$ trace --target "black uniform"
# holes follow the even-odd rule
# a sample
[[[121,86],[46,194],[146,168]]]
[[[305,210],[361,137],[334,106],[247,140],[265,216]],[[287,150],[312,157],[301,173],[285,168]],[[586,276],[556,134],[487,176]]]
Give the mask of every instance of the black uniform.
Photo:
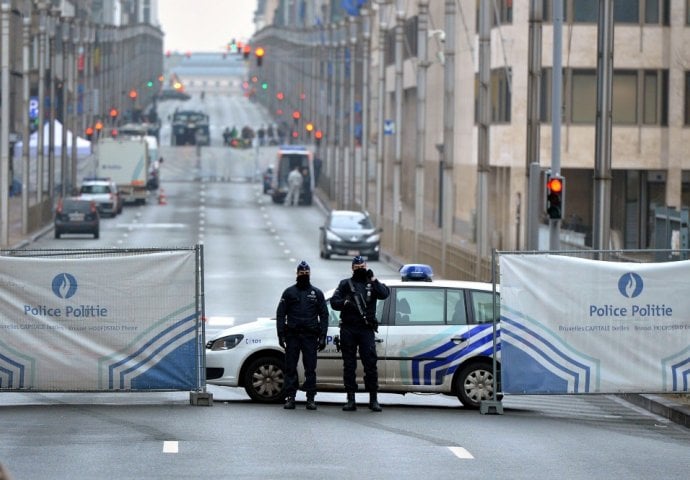
[[[289,287],[282,294],[277,310],[277,333],[279,339],[284,339],[286,356],[285,361],[286,365],[284,391],[287,397],[294,397],[298,387],[297,364],[301,352],[305,373],[305,380],[302,388],[311,398],[316,392],[316,374],[317,352],[320,341],[324,342],[328,328],[328,312],[324,296],[321,290],[308,283],[306,285],[296,284]]]
[[[364,370],[364,376],[365,390],[371,393],[377,392],[378,388],[377,357],[375,341],[375,333],[378,327],[376,316],[376,300],[388,298],[390,291],[387,286],[376,279],[371,280],[372,271],[356,270],[350,279],[341,280],[330,301],[332,308],[340,311],[340,344],[343,360],[343,375],[344,385],[347,393],[353,394],[357,391],[356,374],[358,348]],[[359,312],[355,296],[359,296],[363,303],[364,316]]]

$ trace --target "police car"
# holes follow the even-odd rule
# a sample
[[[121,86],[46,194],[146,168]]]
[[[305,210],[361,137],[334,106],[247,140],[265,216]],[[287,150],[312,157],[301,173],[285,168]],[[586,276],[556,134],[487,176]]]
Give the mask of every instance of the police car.
[[[380,392],[393,393],[439,393],[458,397],[466,408],[478,408],[481,401],[493,398],[494,311],[498,314],[498,301],[494,309],[492,284],[460,281],[430,281],[433,274],[428,266],[416,264],[402,267],[400,280],[383,280],[392,291],[388,298],[377,302],[378,331],[376,335]],[[283,402],[284,353],[278,344],[275,319],[267,318],[229,328],[217,334],[206,345],[206,367],[207,383],[221,386],[242,387],[254,401],[265,403]],[[326,349],[318,354],[317,375],[317,391],[344,391],[342,376],[342,358],[335,341],[339,332],[339,312],[331,309],[329,301],[329,325]],[[363,386],[361,364],[358,369],[358,385]],[[333,295],[331,291],[326,293],[327,300]],[[300,369],[300,383],[305,378]]]

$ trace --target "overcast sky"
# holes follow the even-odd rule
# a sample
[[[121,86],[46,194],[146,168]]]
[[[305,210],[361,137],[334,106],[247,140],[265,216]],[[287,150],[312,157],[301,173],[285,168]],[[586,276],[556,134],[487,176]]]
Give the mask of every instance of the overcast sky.
[[[159,18],[162,29],[165,35],[164,42],[164,50],[178,51],[182,52],[191,51],[221,51],[228,42],[233,38],[240,40],[248,39],[254,33],[253,15],[257,5],[257,0],[159,0]]]

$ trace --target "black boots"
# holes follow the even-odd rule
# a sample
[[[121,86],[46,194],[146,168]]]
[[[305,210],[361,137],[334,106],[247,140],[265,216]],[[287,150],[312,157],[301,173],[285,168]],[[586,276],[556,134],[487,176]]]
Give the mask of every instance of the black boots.
[[[377,393],[375,392],[370,392],[370,396],[369,407],[373,412],[381,412],[382,410],[381,406],[380,405],[377,400]]]
[[[295,409],[295,398],[293,397],[287,397],[283,408],[286,409]]]
[[[342,408],[343,411],[355,411],[356,409],[355,394],[353,393],[347,393],[347,402]]]
[[[309,410],[316,410],[317,408],[314,397],[316,395],[312,394],[309,394],[308,392],[307,396],[306,409]]]

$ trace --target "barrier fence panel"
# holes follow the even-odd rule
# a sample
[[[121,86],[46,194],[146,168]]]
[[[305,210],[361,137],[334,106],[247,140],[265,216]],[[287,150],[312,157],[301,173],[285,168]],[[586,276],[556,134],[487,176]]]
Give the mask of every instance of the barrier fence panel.
[[[0,262],[0,391],[109,391],[200,390],[205,386],[202,277],[202,249],[198,246],[186,249],[38,250],[2,251]]]
[[[600,252],[506,252],[499,253],[500,289],[501,389],[506,394],[640,393],[689,392],[690,377],[690,261],[684,260],[661,263],[636,263],[621,260],[625,255],[606,253],[611,261],[594,260],[583,256],[602,257]],[[687,258],[679,255],[664,255],[668,258]]]

